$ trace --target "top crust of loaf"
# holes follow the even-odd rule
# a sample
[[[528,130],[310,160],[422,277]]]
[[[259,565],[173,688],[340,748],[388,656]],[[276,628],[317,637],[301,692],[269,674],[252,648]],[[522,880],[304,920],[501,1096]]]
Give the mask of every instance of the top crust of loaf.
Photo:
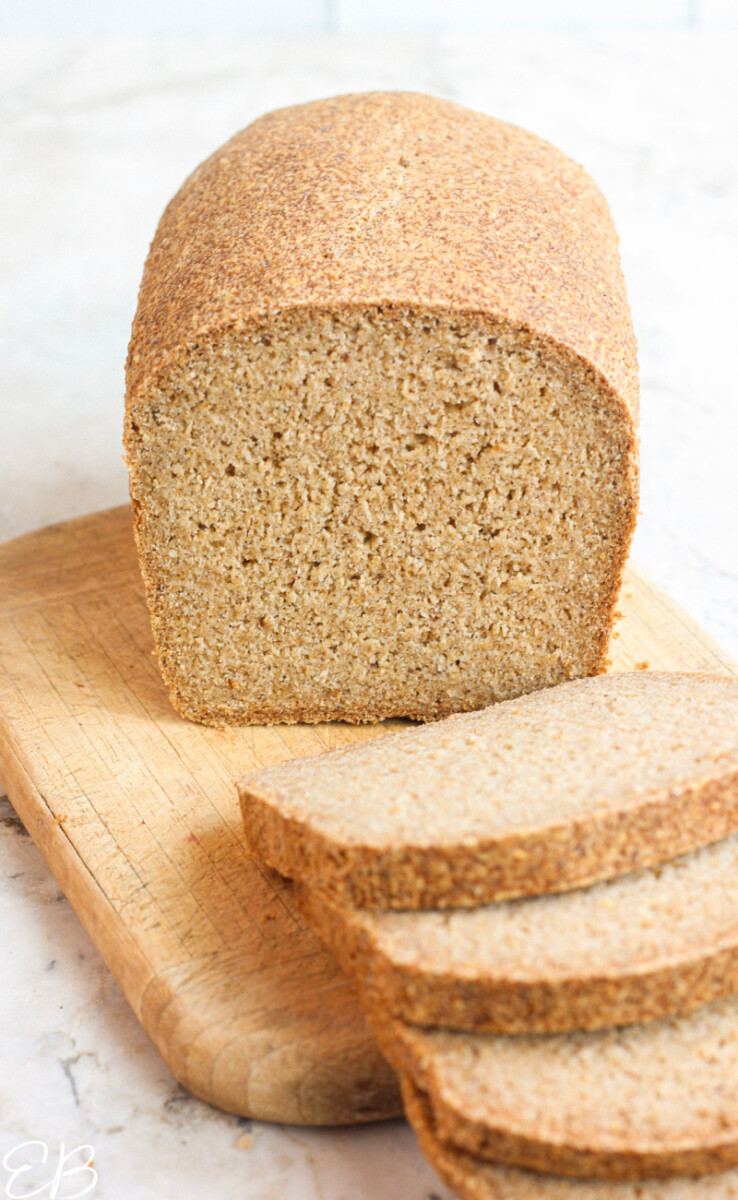
[[[146,264],[127,362],[128,411],[174,356],[216,329],[243,326],[288,308],[335,309],[384,304],[489,313],[570,349],[597,372],[636,420],[638,400],[636,350],[619,258],[617,238],[605,200],[583,169],[546,142],[518,128],[448,102],[416,93],[380,92],[338,97],[270,112],[239,133],[194,171],[164,212]]]

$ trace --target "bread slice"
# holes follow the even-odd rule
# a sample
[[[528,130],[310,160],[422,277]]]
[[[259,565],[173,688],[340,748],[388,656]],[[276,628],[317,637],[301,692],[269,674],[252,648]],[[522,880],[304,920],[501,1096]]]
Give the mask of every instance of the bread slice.
[[[164,212],[146,264],[127,362],[126,446],[138,548],[161,669],[178,712],[209,724],[437,717],[603,670],[619,585],[637,511],[636,421],[638,392],[635,344],[612,221],[602,195],[580,167],[530,133],[436,98],[392,92],[338,97],[269,113],[235,136],[194,172]]]
[[[439,1140],[482,1158],[545,1172],[583,1177],[632,1178],[707,1174],[738,1164],[738,999],[732,996],[684,1017],[596,1032],[529,1037],[516,1037],[420,1030],[373,1010],[369,1015],[382,1047],[393,1066],[427,1094]]]
[[[320,890],[297,884],[294,895],[301,911],[332,950],[346,973],[359,979],[373,1006],[385,1006],[393,1015],[414,1024],[480,1032],[527,1033],[557,1032],[645,1021],[672,1014],[689,1012],[719,997],[738,992],[738,834],[665,864],[567,893],[503,902],[470,909],[395,912],[361,909],[340,904]]]
[[[723,676],[636,672],[576,681],[469,714],[255,772],[238,783],[247,837],[252,849],[282,874],[321,888],[344,903],[377,908],[422,908],[479,905],[505,898],[563,890],[661,861],[732,832],[738,825],[738,680]]]
[[[583,1179],[569,1179],[492,1165],[440,1141],[435,1130],[427,1097],[406,1077],[401,1077],[400,1082],[406,1114],[413,1128],[422,1152],[448,1186],[464,1200],[738,1200],[738,1170],[696,1178],[651,1179],[643,1181],[618,1181]]]

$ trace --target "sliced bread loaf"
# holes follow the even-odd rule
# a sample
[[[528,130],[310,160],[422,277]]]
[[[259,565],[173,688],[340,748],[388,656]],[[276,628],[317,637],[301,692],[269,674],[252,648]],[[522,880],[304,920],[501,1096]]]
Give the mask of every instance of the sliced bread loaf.
[[[720,676],[638,672],[581,680],[366,743],[257,771],[238,783],[247,837],[252,849],[283,874],[321,888],[343,902],[382,908],[421,908],[478,905],[508,897],[562,890],[656,863],[728,834],[738,827],[738,679]]]
[[[127,363],[126,445],[137,542],[161,669],[179,713],[212,723],[434,718],[602,670],[637,503],[636,423],[638,396],[635,344],[612,221],[602,196],[582,168],[530,133],[434,97],[392,92],[336,97],[269,113],[232,138],[191,175],[163,215],[146,263]]]
[[[433,1124],[432,1114],[427,1097],[404,1076],[400,1080],[406,1114],[415,1132],[421,1150],[445,1182],[464,1200],[738,1200],[738,1170],[697,1178],[654,1179],[634,1181],[619,1181],[563,1178],[493,1165],[440,1141]]]
[[[424,1031],[389,1018],[376,1008],[369,1014],[382,1047],[393,1066],[427,1094],[439,1139],[481,1158],[551,1173],[587,1177],[630,1178],[711,1173],[738,1164],[738,998],[729,998],[684,1017],[596,1032],[527,1037],[512,1037],[440,1031]]]
[[[738,990],[738,834],[672,861],[584,889],[464,909],[396,912],[362,909],[340,904],[321,890],[295,885],[297,905],[335,955],[347,974],[358,978],[374,1006],[386,1006],[392,1014],[412,1024],[482,1032],[555,1032],[640,1022],[691,1010]]]

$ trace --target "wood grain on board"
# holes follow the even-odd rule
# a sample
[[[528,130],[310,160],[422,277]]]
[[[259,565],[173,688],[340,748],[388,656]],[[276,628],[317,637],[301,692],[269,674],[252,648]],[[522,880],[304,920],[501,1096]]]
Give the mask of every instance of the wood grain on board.
[[[219,731],[188,723],[171,709],[155,662],[127,508],[119,508],[41,530],[0,547],[0,781],[138,1017],[174,1074],[190,1091],[224,1109],[267,1120],[316,1124],[360,1122],[394,1115],[401,1111],[395,1080],[369,1033],[348,982],[291,905],[288,884],[246,854],[233,780],[252,768],[375,736],[388,726],[272,726]],[[612,649],[612,667],[738,671],[738,667],[667,597],[636,572],[630,571],[621,598],[622,617]]]

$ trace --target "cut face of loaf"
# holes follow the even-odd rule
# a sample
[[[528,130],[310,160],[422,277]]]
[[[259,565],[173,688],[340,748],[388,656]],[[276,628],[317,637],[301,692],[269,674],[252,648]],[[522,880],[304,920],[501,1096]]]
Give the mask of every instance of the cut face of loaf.
[[[346,973],[359,979],[372,1007],[385,1006],[391,1014],[413,1024],[479,1032],[546,1033],[628,1024],[689,1011],[738,990],[738,834],[673,861],[585,889],[474,908],[419,912],[382,912],[339,905],[321,890],[296,886],[297,906],[334,953]]]
[[[412,909],[479,905],[517,896],[561,891],[659,862],[724,836],[738,828],[738,679],[713,675],[636,672],[575,681],[422,727],[255,772],[239,782],[246,837],[253,850],[280,873],[325,891],[339,901],[364,907]]]
[[[372,1026],[393,1067],[427,1095],[438,1137],[444,1143],[490,1161],[574,1177],[639,1178],[708,1174],[738,1164],[738,1000],[732,997],[683,1017],[591,1033],[511,1037],[417,1029],[370,1010]]]
[[[128,362],[126,441],[137,542],[161,668],[178,711],[210,723],[435,718],[603,670],[619,583],[635,520],[637,388],[634,345],[612,225],[603,199],[581,169],[543,142],[520,130],[428,97],[391,93],[344,97],[271,114],[242,132],[193,174],[164,215],[146,266]]]
[[[276,317],[252,333],[228,331],[203,343],[162,380],[136,415],[136,465],[139,535],[150,580],[156,579],[155,621],[162,660],[186,712],[207,719],[249,720],[434,717],[592,673],[602,666],[616,584],[615,562],[628,540],[631,518],[628,429],[588,383],[586,370],[554,355],[539,342],[480,317],[366,308],[348,312],[304,312]]]
[[[698,1178],[653,1179],[633,1181],[564,1178],[496,1165],[479,1159],[438,1140],[427,1096],[406,1077],[400,1077],[405,1112],[415,1132],[421,1150],[448,1186],[463,1200],[738,1200],[738,1170]]]

